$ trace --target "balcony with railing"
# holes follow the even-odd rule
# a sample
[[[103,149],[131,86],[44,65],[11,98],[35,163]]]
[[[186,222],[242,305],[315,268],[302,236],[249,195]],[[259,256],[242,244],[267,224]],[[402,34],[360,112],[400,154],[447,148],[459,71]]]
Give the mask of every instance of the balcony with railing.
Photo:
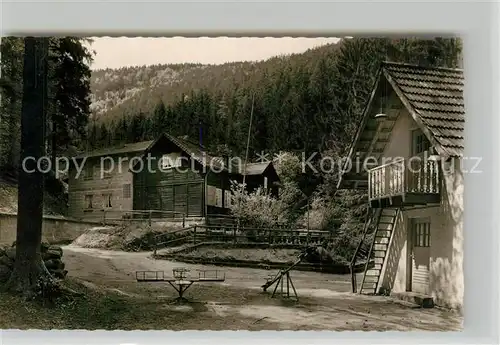
[[[372,207],[405,206],[424,205],[432,204],[440,202],[440,188],[441,186],[439,168],[439,161],[434,161],[416,157],[410,160],[400,159],[395,160],[387,164],[381,165],[368,171],[368,194],[369,202]]]

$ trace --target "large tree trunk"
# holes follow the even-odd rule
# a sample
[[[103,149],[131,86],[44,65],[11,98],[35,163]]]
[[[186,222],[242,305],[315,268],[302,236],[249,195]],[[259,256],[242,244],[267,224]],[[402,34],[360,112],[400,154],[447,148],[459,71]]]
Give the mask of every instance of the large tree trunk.
[[[45,288],[54,281],[42,261],[41,251],[44,182],[43,175],[37,167],[37,163],[44,154],[46,104],[47,98],[47,70],[46,66],[47,48],[46,38],[25,37],[24,41],[25,47],[24,55],[22,108],[21,121],[21,162],[19,170],[18,208],[16,247],[17,251],[14,269],[7,286],[11,290],[28,295],[43,293]],[[23,168],[23,162],[26,158],[26,161]]]

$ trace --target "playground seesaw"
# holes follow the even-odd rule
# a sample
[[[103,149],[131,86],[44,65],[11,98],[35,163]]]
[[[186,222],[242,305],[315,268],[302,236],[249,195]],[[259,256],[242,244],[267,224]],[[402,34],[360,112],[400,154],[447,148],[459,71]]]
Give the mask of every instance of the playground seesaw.
[[[214,282],[221,282],[225,281],[225,273],[221,272],[218,270],[199,270],[197,279],[189,276],[190,270],[185,268],[173,268],[173,278],[165,278],[164,271],[136,271],[136,278],[137,282],[166,282],[176,290],[179,295],[179,297],[174,300],[178,302],[187,301],[183,296],[186,290],[195,283]]]
[[[298,296],[292,280],[290,276],[290,271],[296,266],[305,258],[307,254],[312,248],[308,248],[299,255],[297,259],[292,265],[285,269],[281,269],[275,276],[270,276],[267,281],[262,287],[263,291],[266,292],[268,288],[276,284],[271,297],[275,297],[279,285],[281,287],[280,294],[282,298],[291,298],[290,291],[290,286],[293,290],[293,297],[298,301]],[[284,286],[286,280],[286,293]]]

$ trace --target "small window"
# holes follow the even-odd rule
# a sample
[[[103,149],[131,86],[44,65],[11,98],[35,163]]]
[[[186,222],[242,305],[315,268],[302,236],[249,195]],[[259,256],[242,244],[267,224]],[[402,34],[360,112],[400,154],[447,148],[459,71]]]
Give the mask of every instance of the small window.
[[[93,195],[85,195],[85,209],[93,209]]]
[[[106,208],[111,208],[112,206],[112,194],[110,193],[107,193],[103,194],[103,207]]]
[[[264,189],[267,189],[268,187],[268,178],[266,177],[264,177]]]
[[[209,185],[207,185],[206,195],[207,205],[214,206],[216,206],[216,187]]]
[[[222,201],[223,190],[218,188],[216,188],[215,202],[215,206],[219,207],[223,207],[223,199]]]
[[[126,199],[131,198],[131,184],[124,184],[123,187],[123,198]]]
[[[417,222],[419,223],[414,223],[414,246],[417,247],[430,247],[430,224],[429,222],[423,223],[425,222]]]
[[[429,141],[425,135],[421,130],[416,130],[414,131],[413,132],[413,154],[416,155],[424,152],[429,150],[431,146],[430,142]]]
[[[166,154],[162,156],[161,163],[162,170],[175,168],[181,166],[181,158],[180,154]]]

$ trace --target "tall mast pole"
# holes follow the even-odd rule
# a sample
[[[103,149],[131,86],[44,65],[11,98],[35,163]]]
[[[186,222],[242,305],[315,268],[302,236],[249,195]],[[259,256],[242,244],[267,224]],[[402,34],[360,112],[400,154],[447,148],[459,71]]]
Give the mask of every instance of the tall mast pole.
[[[247,137],[247,143],[246,147],[245,160],[243,170],[243,177],[242,188],[241,192],[243,193],[245,188],[246,174],[246,170],[248,158],[249,150],[250,139],[252,124],[254,108],[254,102],[255,94],[252,94],[252,103],[251,107],[250,120]],[[240,226],[241,216],[241,212],[238,217],[237,224],[237,230],[239,230]],[[238,209],[242,208],[241,207],[241,197],[239,198]]]

